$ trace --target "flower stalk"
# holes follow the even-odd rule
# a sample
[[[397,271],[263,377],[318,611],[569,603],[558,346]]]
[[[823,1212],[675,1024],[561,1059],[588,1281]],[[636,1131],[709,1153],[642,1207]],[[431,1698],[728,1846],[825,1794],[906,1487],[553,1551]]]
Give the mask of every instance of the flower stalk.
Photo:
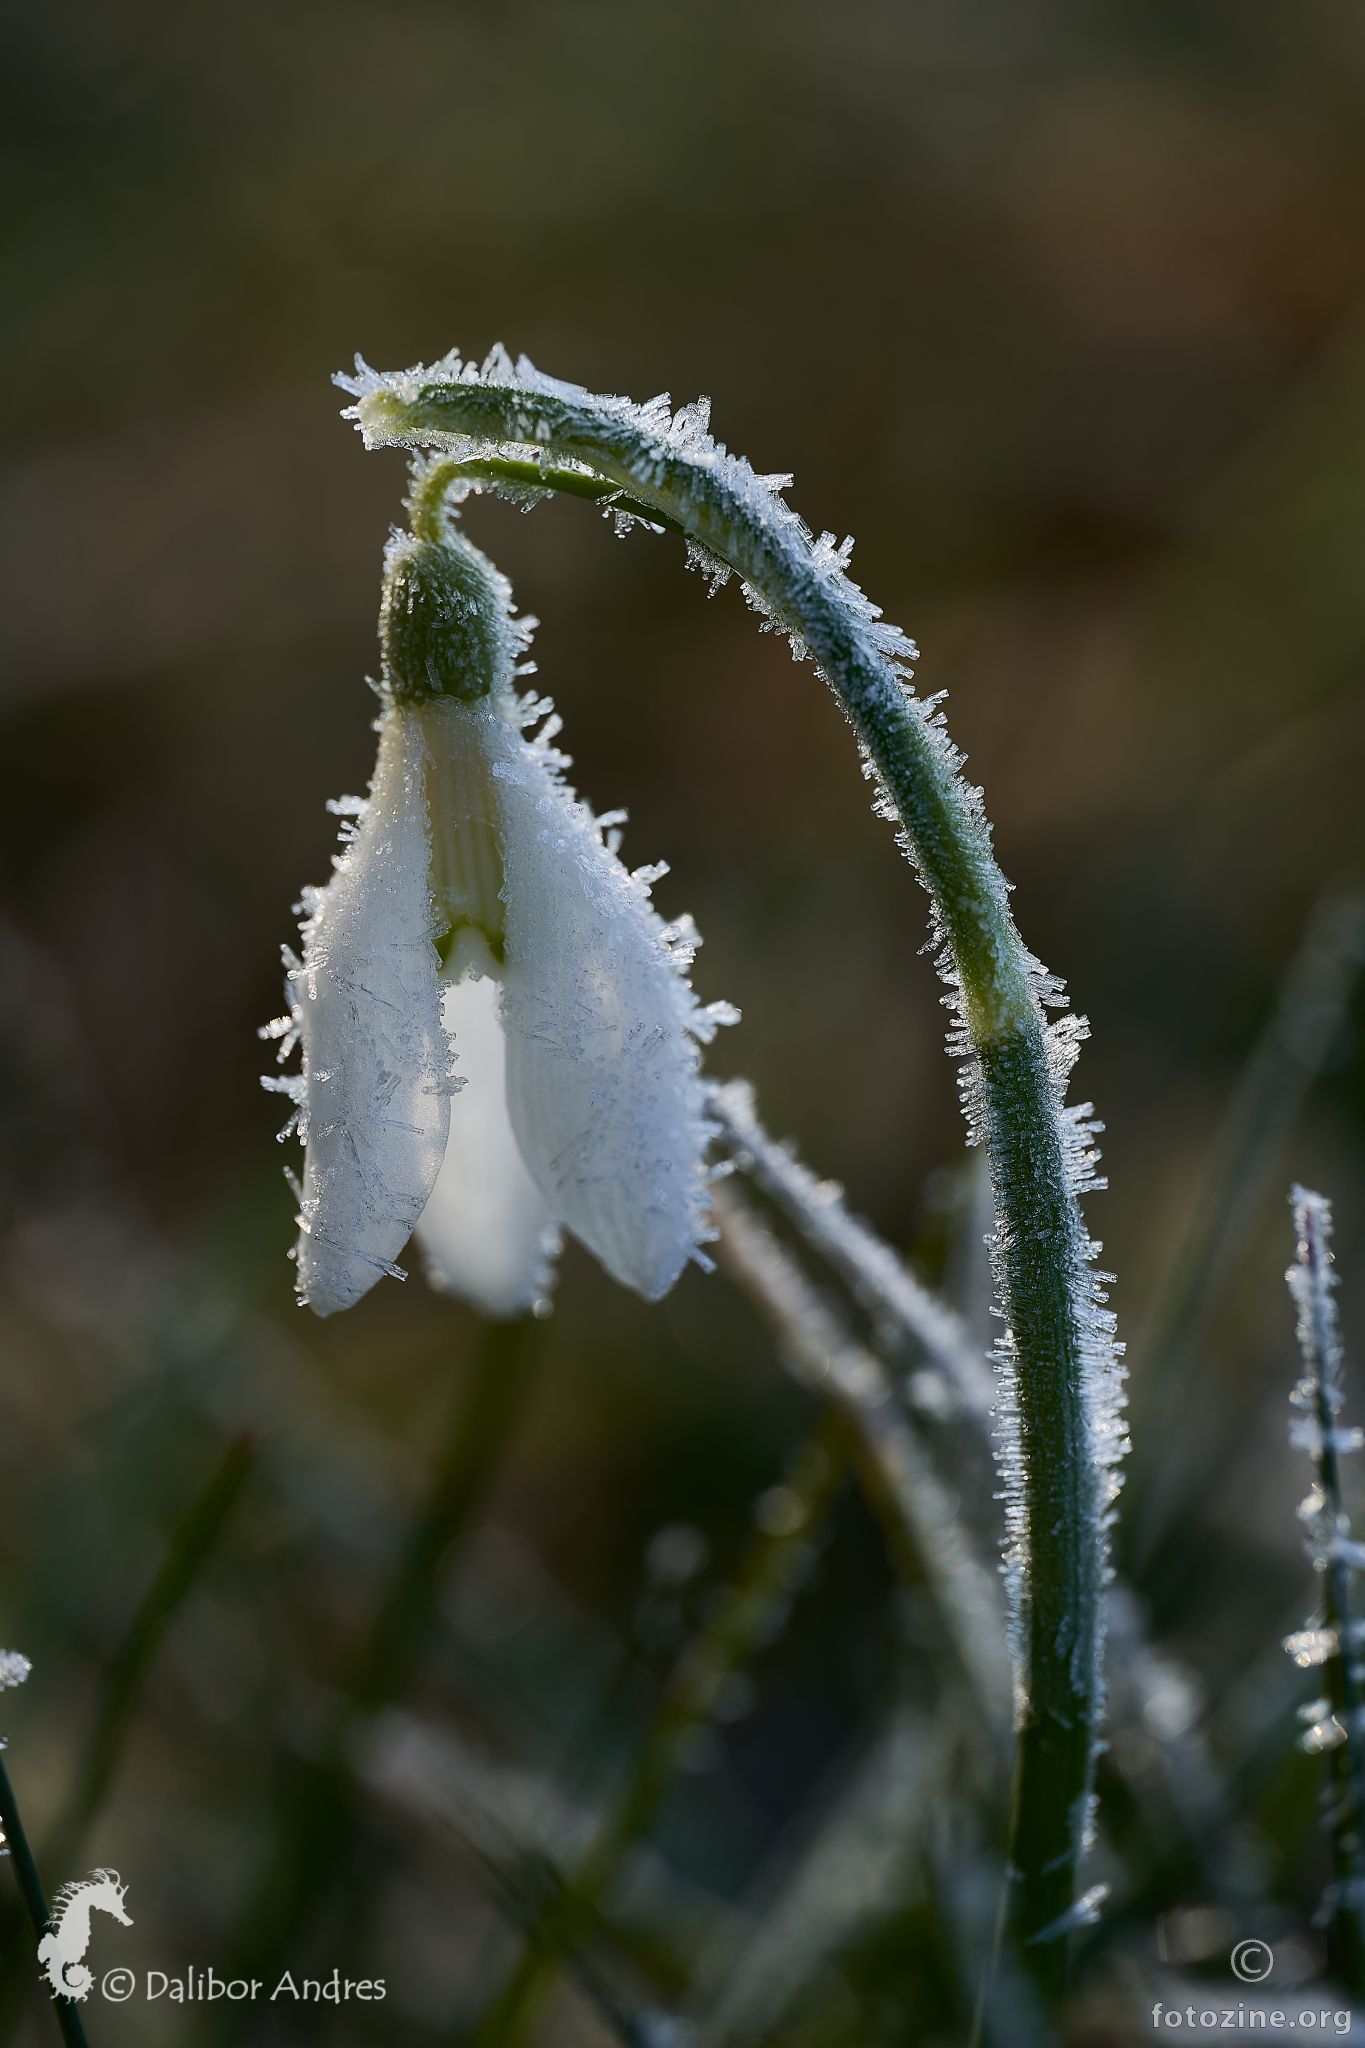
[[[1003,1318],[1001,1430],[1007,1504],[1007,1572],[1015,1599],[1019,1729],[1009,1864],[1008,1924],[1044,1996],[1060,1993],[1087,1832],[1102,1689],[1100,1671],[1106,1539],[1123,1440],[1112,1328],[1077,1198],[1095,1183],[1088,1106],[1065,1107],[1066,1081],[1085,1027],[1079,1018],[1045,1016],[1063,1005],[1060,984],[1044,972],[1018,937],[978,794],[965,784],[935,701],[915,697],[908,680],[914,645],[888,624],[844,573],[850,544],[812,535],[779,494],[788,480],[763,478],[710,439],[702,406],[669,415],[666,400],[641,407],[558,383],[497,350],[481,370],[452,358],[430,369],[342,378],[367,445],[438,451],[441,492],[500,487],[524,498],[563,489],[599,498],[619,519],[679,528],[713,583],[736,572],[752,605],[817,664],[852,727],[887,814],[931,899],[934,941],[958,1025],[950,1043],[964,1061],[962,1092],[971,1138],[988,1148],[997,1221],[993,1259]]]
[[[17,1885],[34,1938],[39,1941],[50,1931],[51,1917],[47,1897],[25,1829],[15,1793],[3,1760],[0,1754],[0,1831],[13,1864]],[[66,2048],[88,2048],[87,2039],[77,2002],[65,1996],[52,1996],[51,2003],[56,2023]]]
[[[777,1489],[782,1513],[760,1522],[734,1578],[673,1669],[652,1722],[619,1789],[579,1865],[532,1933],[519,1961],[472,2036],[468,2048],[521,2048],[540,2017],[564,1958],[583,1941],[628,1853],[655,1819],[673,1783],[690,1740],[711,1721],[727,1680],[762,1646],[796,1590],[846,1475],[853,1440],[845,1414],[831,1405],[794,1457]]]
[[[742,1198],[724,1186],[715,1195],[719,1261],[772,1332],[779,1355],[792,1377],[817,1399],[824,1398],[846,1418],[855,1446],[855,1466],[869,1506],[885,1530],[889,1554],[909,1580],[923,1579],[971,1709],[986,1734],[985,1748],[994,1762],[1008,1728],[1009,1677],[999,1625],[997,1586],[978,1562],[953,1496],[944,1486],[901,1407],[880,1360],[858,1342],[798,1264]]]
[[[51,1869],[69,1868],[85,1835],[104,1804],[141,1694],[166,1631],[197,1583],[239,1505],[255,1456],[255,1441],[248,1431],[233,1436],[204,1486],[175,1525],[160,1565],[132,1616],[107,1668],[92,1727],[77,1757],[68,1791],[49,1835],[44,1836],[44,1860]]]

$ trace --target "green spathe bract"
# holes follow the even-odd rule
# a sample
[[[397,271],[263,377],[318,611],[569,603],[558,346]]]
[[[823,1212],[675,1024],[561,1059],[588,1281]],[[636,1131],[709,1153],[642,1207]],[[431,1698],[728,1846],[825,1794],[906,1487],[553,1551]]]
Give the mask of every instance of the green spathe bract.
[[[512,660],[505,582],[478,551],[459,534],[440,539],[395,532],[387,548],[380,623],[384,683],[395,703],[407,705],[445,697],[471,703],[510,683]]]
[[[1065,1089],[1085,1025],[1066,1011],[1061,987],[1022,945],[977,792],[965,784],[935,701],[917,698],[908,680],[915,649],[845,575],[850,543],[812,534],[780,495],[788,480],[762,477],[710,438],[704,405],[672,412],[665,398],[643,406],[555,381],[497,349],[481,367],[451,356],[433,367],[342,378],[367,445],[440,450],[427,489],[504,489],[521,500],[561,488],[613,505],[619,518],[681,528],[699,565],[717,581],[737,572],[751,603],[817,663],[854,729],[879,800],[930,895],[938,957],[958,1023],[949,1043],[964,1062],[962,1092],[971,1140],[988,1148],[996,1212],[993,1259],[1005,1330],[996,1354],[1002,1380],[1000,1450],[1006,1497],[1006,1565],[1014,1600],[1020,1728],[1010,1855],[1012,1931],[1042,1988],[1053,1994],[1065,1978],[1066,1935],[1076,1918],[1102,1697],[1101,1650],[1107,1533],[1124,1442],[1114,1330],[1078,1198],[1097,1182],[1089,1105],[1066,1106]]]

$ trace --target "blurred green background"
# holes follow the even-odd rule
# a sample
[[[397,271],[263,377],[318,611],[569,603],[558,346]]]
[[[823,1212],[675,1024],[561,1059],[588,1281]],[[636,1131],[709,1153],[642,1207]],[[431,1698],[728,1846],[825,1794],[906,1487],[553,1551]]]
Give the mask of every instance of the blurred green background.
[[[1191,1235],[1230,1099],[1316,904],[1358,871],[1365,753],[1365,122],[1365,16],[1330,0],[1068,6],[1062,0],[468,7],[441,1],[204,5],[11,5],[3,17],[4,237],[0,909],[0,1631],[35,1657],[35,1678],[6,1704],[11,1767],[41,1838],[93,1717],[101,1675],[181,1516],[240,1428],[258,1445],[243,1499],[140,1692],[112,1797],[79,1858],[120,1868],[137,1930],[97,1936],[103,1962],[221,1964],[299,1770],[320,1743],[435,1459],[480,1371],[476,1323],[412,1281],[323,1326],[292,1305],[289,1202],[254,1028],[280,1006],[278,952],[300,884],[325,878],[334,834],[323,800],[367,780],[380,549],[404,487],[397,456],[364,456],[327,378],[357,351],[382,368],[498,340],[595,389],[713,396],[716,433],[764,470],[795,470],[791,500],[813,525],[858,534],[853,574],[913,634],[986,797],[1023,931],[1093,1022],[1079,1083],[1105,1114],[1111,1192],[1091,1205],[1135,1369],[1136,1499],[1170,1499],[1130,1556],[1161,1628],[1218,1694],[1255,1670],[1310,1597],[1292,1512],[1303,1478],[1283,1439],[1293,1340],[1283,1285],[1291,1176],[1336,1196],[1347,1332],[1365,1329],[1362,1001],[1353,993],[1313,1089],[1266,1145],[1216,1285],[1174,1364],[1144,1380],[1144,1340]],[[710,604],[668,538],[620,544],[587,507],[471,505],[467,524],[513,578],[586,795],[630,810],[629,855],[673,863],[659,903],[701,924],[700,992],[743,1007],[715,1062],[754,1079],[767,1117],[936,1279],[970,1236],[971,1193],[920,893],[877,821],[834,703],[727,591]],[[522,1364],[403,1699],[485,1759],[592,1797],[680,1638],[674,1599],[640,1623],[650,1541],[674,1523],[698,1531],[720,1573],[811,1417],[742,1301],[698,1273],[651,1312],[569,1251],[554,1314]],[[894,1662],[892,1576],[873,1525],[849,1498],[797,1616],[661,1824],[673,1882],[709,1902],[739,1899],[876,1720]],[[379,1793],[362,1801],[355,1865],[298,1950],[404,1982],[378,2015],[331,2015],[332,2039],[442,2040],[493,1986],[514,1939],[456,1833]],[[1323,1874],[1307,1760],[1286,1798],[1273,1885],[1306,1913]],[[132,2006],[91,2013],[100,2042],[189,2038],[190,2016]],[[566,1999],[555,2039],[599,2039],[589,2007]],[[348,1895],[372,1904],[341,1951]]]

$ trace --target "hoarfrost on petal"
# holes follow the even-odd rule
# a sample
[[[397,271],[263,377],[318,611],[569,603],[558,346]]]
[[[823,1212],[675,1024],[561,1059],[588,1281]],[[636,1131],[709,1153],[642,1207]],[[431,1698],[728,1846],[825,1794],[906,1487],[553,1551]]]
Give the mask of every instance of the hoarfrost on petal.
[[[632,876],[604,842],[589,808],[562,781],[562,757],[525,740],[510,718],[488,707],[502,825],[507,929],[503,1005],[508,1050],[508,1104],[522,1154],[552,1212],[618,1280],[652,1301],[669,1291],[706,1232],[708,1210],[704,1154],[709,1134],[698,1071],[697,1037],[709,1030],[687,982],[679,948]]]
[[[31,1660],[21,1652],[8,1649],[0,1649],[0,1690],[16,1688],[27,1680],[32,1670]]]
[[[306,1147],[297,1258],[299,1298],[322,1316],[349,1307],[395,1264],[428,1200],[445,1148],[449,1111],[448,1051],[441,1025],[428,865],[429,845],[424,746],[420,726],[411,713],[390,707],[381,721],[379,753],[368,800],[324,889],[307,893],[303,961],[291,975],[292,1015],[302,1041],[303,1065],[299,1128]]]
[[[430,1282],[439,1289],[459,1295],[492,1316],[511,1316],[533,1308],[548,1292],[557,1237],[550,1213],[522,1158],[507,1108],[505,1039],[499,1010],[499,985],[491,974],[467,974],[442,992],[442,1020],[455,1048],[458,1075],[466,1083],[452,1100],[449,1133],[444,1161],[416,1231]]]

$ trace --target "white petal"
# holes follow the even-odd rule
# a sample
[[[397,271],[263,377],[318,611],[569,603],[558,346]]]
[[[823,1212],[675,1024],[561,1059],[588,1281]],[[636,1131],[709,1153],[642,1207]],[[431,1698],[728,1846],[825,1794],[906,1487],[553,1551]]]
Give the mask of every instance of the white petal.
[[[520,1150],[554,1214],[617,1279],[651,1300],[667,1292],[696,1248],[708,1216],[703,1152],[707,1138],[693,1029],[708,1029],[682,972],[682,952],[649,904],[647,890],[602,842],[596,822],[560,778],[561,757],[533,742],[489,704],[490,738],[502,823],[506,906],[503,1010],[508,1042],[508,1103]]]
[[[469,974],[443,991],[443,1019],[455,1047],[458,1074],[464,1084],[452,1100],[446,1156],[416,1231],[431,1284],[467,1299],[487,1314],[506,1317],[527,1311],[546,1296],[551,1279],[550,1260],[558,1245],[549,1211],[522,1158],[509,1117],[506,1093],[506,1053],[496,979]]]
[[[293,1016],[304,1047],[300,1127],[306,1146],[298,1254],[300,1298],[322,1316],[349,1307],[395,1264],[429,1197],[444,1154],[449,1116],[449,1055],[440,1021],[438,972],[428,871],[429,838],[421,729],[412,714],[391,708],[385,715],[369,800],[328,884],[308,898],[303,965],[292,975]]]

